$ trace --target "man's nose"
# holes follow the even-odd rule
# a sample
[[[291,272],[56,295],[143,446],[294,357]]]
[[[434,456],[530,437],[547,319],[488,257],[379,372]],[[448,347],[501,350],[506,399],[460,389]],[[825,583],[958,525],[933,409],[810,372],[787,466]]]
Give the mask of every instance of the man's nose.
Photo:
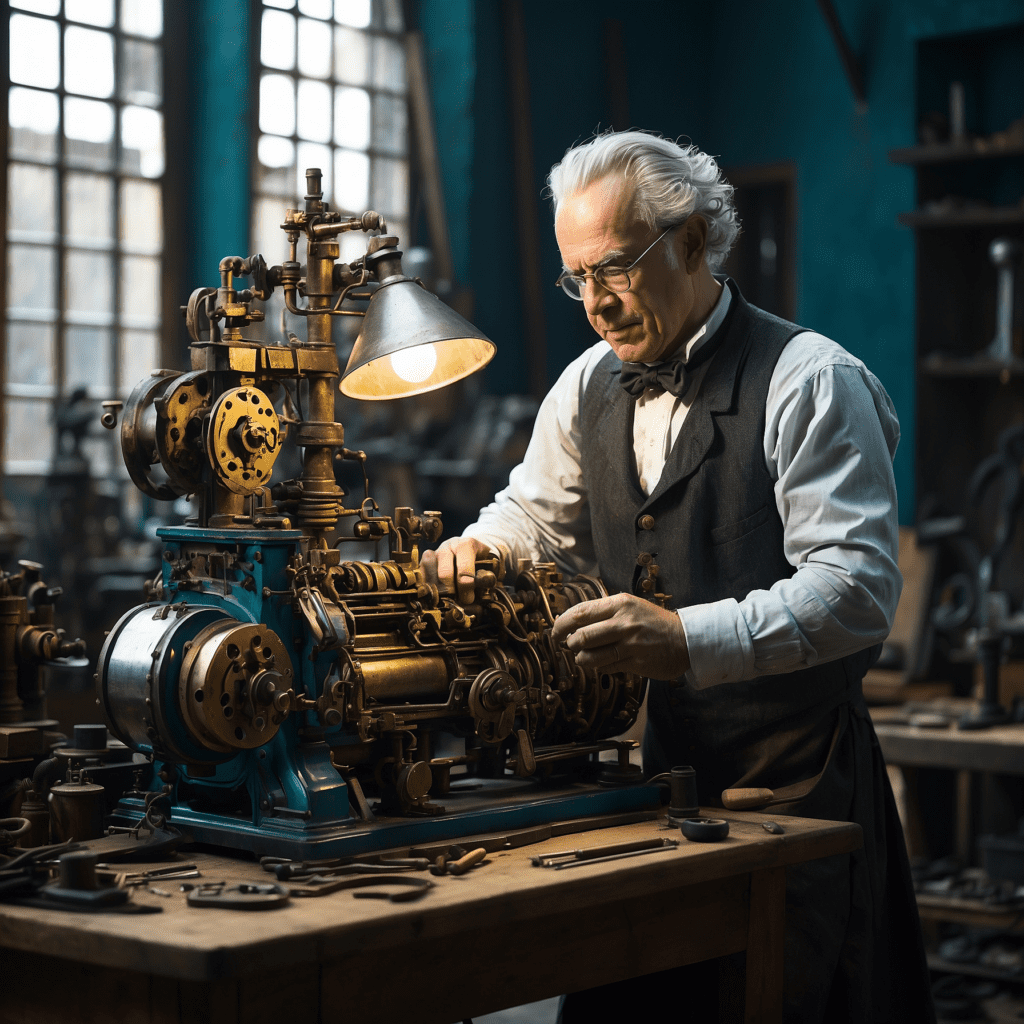
[[[593,316],[617,302],[616,294],[603,286],[594,277],[586,278],[583,295],[584,304],[588,315]]]

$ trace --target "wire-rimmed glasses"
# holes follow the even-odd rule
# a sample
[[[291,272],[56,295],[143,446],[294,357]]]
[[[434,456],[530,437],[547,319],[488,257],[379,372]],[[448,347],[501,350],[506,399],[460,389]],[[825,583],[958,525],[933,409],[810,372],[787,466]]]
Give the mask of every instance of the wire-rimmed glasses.
[[[624,292],[630,290],[631,282],[629,274],[646,255],[672,230],[679,225],[672,225],[667,228],[631,263],[626,267],[612,265],[598,267],[594,272],[575,275],[565,269],[555,282],[571,299],[582,301],[587,278],[592,278],[604,289],[614,292]]]

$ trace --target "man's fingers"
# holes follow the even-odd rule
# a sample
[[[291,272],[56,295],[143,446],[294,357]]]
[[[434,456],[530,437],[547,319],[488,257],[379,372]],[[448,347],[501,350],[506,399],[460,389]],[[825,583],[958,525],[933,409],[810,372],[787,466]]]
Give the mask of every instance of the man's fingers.
[[[473,602],[475,595],[476,559],[478,553],[479,545],[470,539],[456,545],[454,549],[457,593],[461,604],[469,604]]]
[[[625,659],[624,654],[617,644],[606,644],[602,646],[581,650],[575,657],[576,663],[585,670],[599,670],[613,667]]]
[[[556,619],[552,632],[553,639],[564,643],[568,636],[584,626],[611,618],[616,612],[619,603],[613,598],[601,598],[581,603],[570,608]]]

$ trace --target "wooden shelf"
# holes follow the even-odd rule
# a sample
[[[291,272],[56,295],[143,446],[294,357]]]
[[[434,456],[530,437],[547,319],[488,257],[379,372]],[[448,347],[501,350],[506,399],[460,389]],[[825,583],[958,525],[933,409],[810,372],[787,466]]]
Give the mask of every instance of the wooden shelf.
[[[927,957],[928,967],[932,970],[966,975],[1011,983],[1024,984],[1024,973],[1018,974],[976,963],[960,963],[944,959],[936,953],[928,952]]]
[[[921,372],[932,376],[951,377],[989,377],[1004,378],[1008,375],[1015,377],[1024,375],[1024,360],[1016,358],[1008,364],[983,354],[968,356],[953,356],[940,353],[933,353],[921,359],[919,366]]]
[[[898,214],[897,219],[901,225],[918,229],[941,228],[961,228],[1024,224],[1024,207],[1018,205],[1009,207],[980,207],[937,213],[925,211],[911,211]]]
[[[983,928],[993,928],[1019,932],[1024,931],[1024,910],[1008,910],[1002,907],[990,905],[981,900],[962,897],[943,896],[926,893],[917,893],[918,908],[921,919],[956,923]]]
[[[961,145],[955,145],[947,143],[894,149],[889,152],[890,163],[916,165],[967,162],[1005,157],[1015,157],[1024,156],[1024,144],[1019,143],[1000,147],[981,139]]]

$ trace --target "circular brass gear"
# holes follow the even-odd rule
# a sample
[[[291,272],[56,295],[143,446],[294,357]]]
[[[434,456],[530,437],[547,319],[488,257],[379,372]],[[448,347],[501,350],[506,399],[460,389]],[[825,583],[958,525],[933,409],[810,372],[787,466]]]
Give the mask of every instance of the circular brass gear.
[[[469,710],[476,723],[478,736],[484,744],[495,745],[501,742],[511,734],[518,708],[523,695],[512,675],[500,669],[487,669],[479,674],[472,684],[468,697]]]
[[[235,494],[251,495],[268,482],[281,445],[280,424],[270,399],[256,387],[250,385],[232,389],[224,393],[213,408],[207,443],[209,459],[220,482]]]
[[[194,493],[202,487],[202,474],[206,461],[201,442],[203,417],[209,412],[211,397],[209,380],[205,371],[193,371],[176,378],[162,396],[156,433],[156,443],[161,462],[172,484],[180,489],[181,493]]]

